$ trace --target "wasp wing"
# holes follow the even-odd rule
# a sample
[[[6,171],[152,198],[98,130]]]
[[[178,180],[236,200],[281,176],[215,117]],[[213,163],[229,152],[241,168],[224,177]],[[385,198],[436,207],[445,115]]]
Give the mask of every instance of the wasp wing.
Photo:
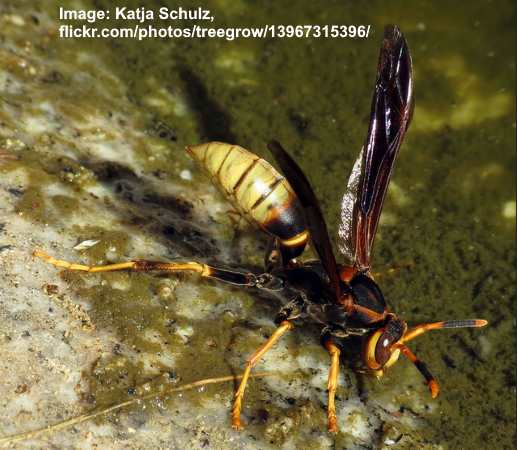
[[[268,146],[276,161],[291,186],[295,192],[304,210],[307,223],[312,243],[330,280],[331,285],[333,290],[336,294],[336,301],[340,296],[340,291],[339,278],[336,260],[333,252],[326,225],[318,201],[308,180],[301,169],[277,141],[271,141]]]
[[[410,53],[404,37],[397,26],[389,25],[385,30],[378,65],[378,71],[372,103],[369,129],[365,144],[353,168],[342,203],[341,224],[339,230],[341,241],[340,249],[351,261],[358,270],[367,270],[370,266],[370,256],[380,215],[397,154],[411,119],[413,106],[412,66]]]
[[[354,208],[357,198],[357,194],[360,182],[363,163],[363,157],[364,149],[361,149],[361,151],[353,166],[348,182],[346,190],[343,196],[341,208],[341,221],[338,232],[339,236],[341,239],[338,245],[341,252],[350,262],[354,261],[354,246],[352,234],[354,215]]]

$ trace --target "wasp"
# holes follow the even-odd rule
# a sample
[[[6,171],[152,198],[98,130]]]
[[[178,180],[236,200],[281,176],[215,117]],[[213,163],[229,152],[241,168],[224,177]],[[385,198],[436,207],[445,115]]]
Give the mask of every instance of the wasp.
[[[378,378],[403,355],[412,362],[424,378],[434,399],[439,393],[439,385],[427,367],[408,347],[407,343],[430,330],[450,328],[483,327],[488,321],[478,319],[441,321],[421,324],[411,327],[388,308],[384,297],[371,272],[370,257],[381,212],[396,157],[411,121],[414,103],[413,90],[412,62],[406,40],[397,26],[389,25],[385,30],[378,63],[368,131],[364,145],[353,167],[342,201],[339,235],[339,248],[347,260],[346,264],[337,264],[322,212],[312,187],[301,169],[278,142],[273,141],[267,145],[282,173],[268,162],[240,146],[217,142],[187,147],[187,153],[202,166],[229,201],[250,222],[256,225],[269,236],[263,273],[256,273],[213,266],[200,262],[166,262],[138,260],[102,266],[87,266],[56,259],[40,251],[34,253],[54,266],[76,271],[103,272],[123,270],[177,272],[191,272],[230,284],[267,292],[281,300],[282,306],[275,319],[278,327],[269,338],[247,361],[241,382],[235,394],[231,416],[232,427],[242,429],[241,412],[246,385],[251,371],[261,358],[284,334],[298,325],[312,321],[321,326],[321,342],[331,357],[328,379],[328,431],[337,432],[335,397],[338,381],[341,352],[351,339],[360,339],[362,343],[362,365]],[[298,260],[310,242],[319,260],[304,262]]]

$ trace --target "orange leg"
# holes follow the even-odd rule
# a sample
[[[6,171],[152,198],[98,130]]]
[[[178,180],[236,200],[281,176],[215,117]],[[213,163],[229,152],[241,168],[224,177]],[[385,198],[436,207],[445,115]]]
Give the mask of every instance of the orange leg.
[[[325,342],[325,346],[331,357],[331,364],[328,379],[328,431],[334,433],[338,431],[336,414],[335,399],[335,395],[338,383],[339,369],[339,363],[340,351],[338,347],[334,345],[330,339]]]
[[[68,270],[75,271],[81,271],[94,273],[97,272],[103,272],[125,270],[137,270],[137,261],[132,261],[101,266],[90,266],[68,262],[68,261],[57,259],[39,250],[35,250],[32,255],[42,259],[46,262],[54,266]]]
[[[400,349],[403,354],[412,362],[424,377],[429,388],[432,398],[436,398],[438,396],[440,389],[437,381],[434,377],[429,371],[425,363],[421,362],[417,357],[408,347],[403,344],[397,344],[396,347]]]
[[[173,272],[191,272],[198,273],[200,276],[212,278],[235,285],[252,287],[253,286],[260,287],[260,276],[257,276],[252,273],[241,272],[228,269],[214,267],[198,262],[167,262],[139,260],[125,262],[99,266],[91,266],[73,263],[64,260],[60,260],[48,255],[42,251],[36,250],[33,255],[56,267],[62,268],[67,270],[94,273],[126,270],[130,270],[142,272],[152,271]]]
[[[246,385],[252,369],[262,357],[275,343],[284,334],[295,327],[290,321],[283,321],[280,325],[270,337],[265,344],[258,349],[247,361],[247,365],[243,374],[241,382],[235,396],[231,415],[232,427],[237,430],[242,429],[242,426],[240,418],[240,414],[242,407],[242,402]]]

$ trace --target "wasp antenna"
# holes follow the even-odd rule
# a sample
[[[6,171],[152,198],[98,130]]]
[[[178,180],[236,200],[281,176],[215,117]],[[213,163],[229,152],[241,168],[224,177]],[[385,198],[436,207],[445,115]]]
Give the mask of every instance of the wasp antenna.
[[[428,331],[436,329],[455,328],[474,328],[486,326],[488,322],[483,319],[468,319],[466,320],[459,320],[443,321],[430,323],[426,323],[418,325],[412,328],[405,333],[401,341],[402,342],[407,342]]]
[[[455,320],[440,322],[442,326],[438,328],[459,328],[478,327],[482,327],[488,324],[487,320],[481,319],[469,319],[467,320]]]

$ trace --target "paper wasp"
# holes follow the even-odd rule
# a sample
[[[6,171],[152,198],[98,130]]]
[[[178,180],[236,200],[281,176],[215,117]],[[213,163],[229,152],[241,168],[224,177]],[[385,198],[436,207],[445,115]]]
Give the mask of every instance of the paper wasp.
[[[241,428],[240,416],[245,388],[252,368],[283,334],[305,320],[312,320],[322,326],[321,340],[330,355],[330,369],[328,379],[328,430],[337,432],[335,400],[341,351],[351,337],[359,337],[363,343],[362,357],[365,368],[380,377],[402,354],[412,362],[424,377],[434,399],[439,393],[438,383],[423,362],[419,360],[406,344],[416,337],[430,330],[446,328],[480,327],[486,325],[485,319],[457,320],[426,323],[409,328],[405,322],[388,309],[382,292],[370,273],[370,256],[384,200],[396,157],[412,117],[413,105],[412,61],[405,38],[396,26],[386,26],[381,48],[366,141],[352,170],[342,202],[341,222],[339,230],[340,249],[350,264],[338,264],[333,253],[325,222],[317,199],[305,175],[279,143],[273,141],[268,146],[283,175],[263,159],[239,146],[215,142],[186,148],[189,154],[200,163],[242,215],[269,235],[264,272],[259,274],[210,266],[199,262],[163,262],[138,260],[103,266],[86,266],[55,259],[41,252],[34,253],[55,266],[77,271],[102,272],[121,270],[177,272],[187,271],[235,285],[266,291],[280,299],[283,305],[276,317],[277,330],[248,360],[241,383],[235,395],[231,417],[233,428]],[[297,260],[310,240],[320,260],[303,263]]]

